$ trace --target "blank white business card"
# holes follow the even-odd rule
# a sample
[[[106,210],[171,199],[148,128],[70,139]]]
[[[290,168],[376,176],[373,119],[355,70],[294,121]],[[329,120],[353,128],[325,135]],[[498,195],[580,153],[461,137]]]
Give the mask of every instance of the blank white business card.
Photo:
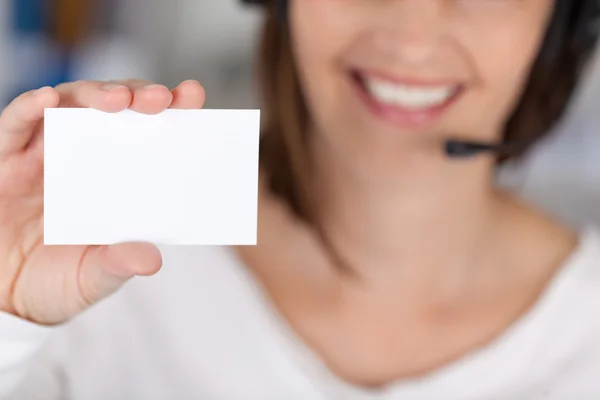
[[[44,243],[48,245],[97,245],[131,241],[145,241],[168,245],[256,245],[257,223],[258,169],[260,110],[168,110],[157,115],[145,115],[128,110],[118,113],[107,113],[92,109],[54,108],[45,110],[44,157]]]

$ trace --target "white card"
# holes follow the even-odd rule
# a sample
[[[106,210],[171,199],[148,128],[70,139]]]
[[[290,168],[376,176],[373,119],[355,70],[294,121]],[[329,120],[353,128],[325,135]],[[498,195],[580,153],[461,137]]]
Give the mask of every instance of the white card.
[[[257,223],[258,167],[260,110],[169,110],[157,115],[144,115],[128,110],[118,113],[106,113],[91,109],[54,108],[45,110],[44,223],[44,243],[48,245],[96,245],[130,241],[146,241],[167,245],[256,245]]]

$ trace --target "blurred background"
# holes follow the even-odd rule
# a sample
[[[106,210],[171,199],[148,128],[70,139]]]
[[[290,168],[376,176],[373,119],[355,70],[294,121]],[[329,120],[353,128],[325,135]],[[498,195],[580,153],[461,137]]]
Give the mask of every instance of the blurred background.
[[[254,49],[261,16],[259,10],[243,8],[234,0],[0,0],[0,51],[3,57],[0,61],[0,97],[5,103],[16,94],[31,88],[79,79],[95,79],[102,80],[132,77],[149,79],[172,86],[185,79],[197,79],[205,85],[209,96],[210,107],[245,107],[253,105],[250,87]]]
[[[29,89],[80,79],[107,80],[135,77],[149,79],[172,87],[187,79],[196,79],[204,85],[207,93],[207,108],[254,108],[258,106],[253,85],[253,63],[261,21],[260,10],[242,7],[236,0],[0,0],[0,100],[2,107],[18,94]],[[600,59],[597,55],[568,115],[550,138],[536,148],[533,153],[519,164],[506,167],[500,174],[501,182],[520,192],[523,197],[569,223],[576,225],[600,224]]]

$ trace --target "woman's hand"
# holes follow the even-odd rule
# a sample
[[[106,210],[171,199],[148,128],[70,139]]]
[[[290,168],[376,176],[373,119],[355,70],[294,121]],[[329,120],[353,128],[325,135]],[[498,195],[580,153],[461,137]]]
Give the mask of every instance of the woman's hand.
[[[84,81],[62,84],[55,88],[47,87],[21,95],[5,108],[0,116],[0,310],[40,324],[56,324],[66,321],[89,306],[117,290],[125,281],[136,275],[147,276],[156,273],[162,265],[160,253],[154,245],[146,243],[126,243],[109,246],[43,246],[43,122],[44,108],[61,107],[77,107],[92,108],[107,112],[116,112],[129,108],[140,113],[155,114],[168,108],[195,109],[203,107],[205,96],[203,88],[196,81],[185,81],[173,90],[145,81],[129,80],[117,82],[94,82]]]

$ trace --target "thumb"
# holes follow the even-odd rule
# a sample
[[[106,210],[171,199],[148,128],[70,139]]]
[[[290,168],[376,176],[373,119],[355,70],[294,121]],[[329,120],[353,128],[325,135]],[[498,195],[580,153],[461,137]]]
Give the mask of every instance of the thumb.
[[[123,243],[107,246],[92,246],[88,248],[80,266],[79,277],[79,288],[82,299],[86,305],[90,305],[113,293],[127,281],[134,276],[149,276],[158,272],[162,265],[162,257],[157,247],[149,243],[131,242],[133,243]]]

